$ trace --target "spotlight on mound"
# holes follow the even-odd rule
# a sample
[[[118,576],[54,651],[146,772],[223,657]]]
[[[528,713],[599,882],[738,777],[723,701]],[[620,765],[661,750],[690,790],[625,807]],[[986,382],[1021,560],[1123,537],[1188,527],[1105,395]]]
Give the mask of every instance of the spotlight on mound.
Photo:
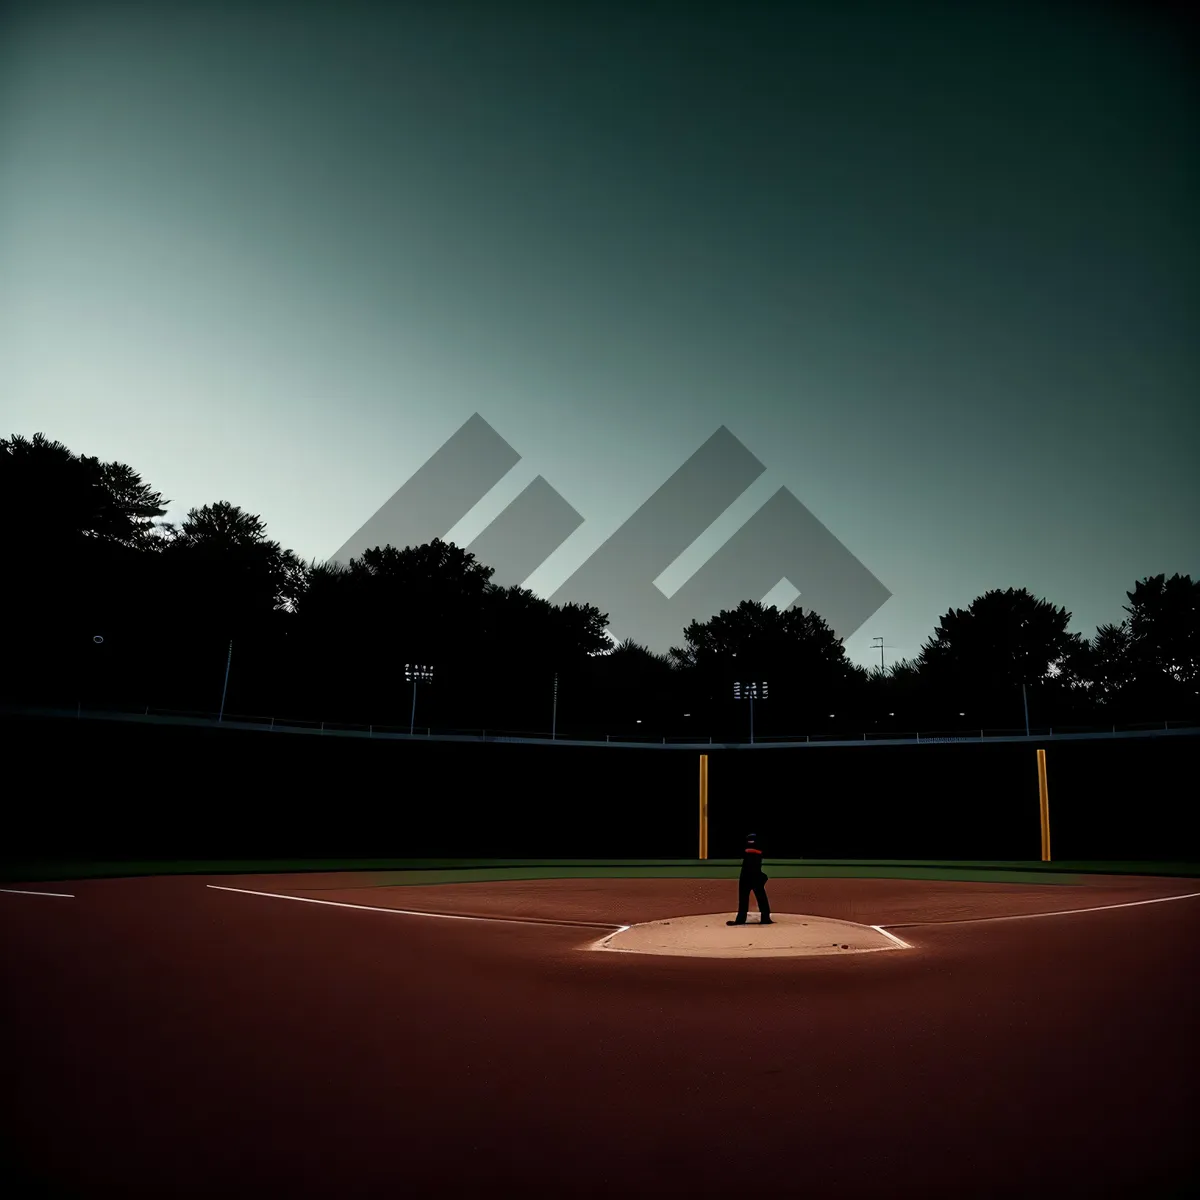
[[[732,914],[723,913],[676,917],[626,927],[591,944],[588,949],[608,952],[717,958],[841,956],[912,948],[900,939],[879,927],[811,915],[797,915],[772,912],[772,923],[761,927],[755,914],[743,925],[728,926]]]

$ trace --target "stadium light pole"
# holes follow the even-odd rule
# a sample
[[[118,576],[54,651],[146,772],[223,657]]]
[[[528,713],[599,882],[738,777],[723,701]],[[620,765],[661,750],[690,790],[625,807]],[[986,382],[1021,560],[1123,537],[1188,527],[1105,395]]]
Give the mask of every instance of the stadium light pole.
[[[406,664],[405,671],[407,680],[412,683],[412,704],[410,718],[410,736],[414,734],[415,724],[415,712],[418,683],[431,683],[433,679],[433,665]]]
[[[746,683],[734,682],[734,700],[748,699],[750,706],[750,744],[754,745],[754,702],[755,698],[764,699],[768,698],[768,684],[764,682],[752,682]]]

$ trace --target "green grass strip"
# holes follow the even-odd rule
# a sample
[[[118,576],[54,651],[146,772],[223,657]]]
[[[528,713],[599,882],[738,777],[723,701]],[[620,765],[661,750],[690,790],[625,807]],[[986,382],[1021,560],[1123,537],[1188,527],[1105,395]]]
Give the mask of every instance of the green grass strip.
[[[732,878],[738,874],[740,859],[704,860],[497,860],[353,858],[305,859],[124,860],[120,861],[24,860],[0,864],[0,880],[18,882],[180,875],[222,875],[361,871],[361,886],[402,886],[434,883],[553,878]],[[986,882],[1072,884],[1079,874],[1113,874],[1200,878],[1200,863],[1128,862],[1104,861],[1043,863],[1039,862],[946,860],[922,861],[846,859],[827,860],[782,859],[767,862],[771,878],[896,878]]]
[[[366,872],[361,883],[353,885],[364,889],[388,887],[550,879],[693,879],[700,878],[736,880],[740,870],[738,863],[701,871],[693,867],[647,866],[643,865],[576,867],[561,866],[430,870],[397,872]],[[838,878],[869,879],[885,878],[945,881],[1048,884],[1079,886],[1079,875],[1035,872],[977,870],[947,867],[810,867],[776,864],[773,869],[768,864],[768,876],[771,881],[783,878],[802,879]]]

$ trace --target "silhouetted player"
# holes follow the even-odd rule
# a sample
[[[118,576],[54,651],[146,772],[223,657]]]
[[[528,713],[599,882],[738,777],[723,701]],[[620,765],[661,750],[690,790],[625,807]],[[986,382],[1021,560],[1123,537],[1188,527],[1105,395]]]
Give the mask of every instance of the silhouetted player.
[[[746,836],[739,882],[739,905],[736,919],[727,922],[727,926],[746,924],[750,892],[754,894],[760,913],[760,924],[775,923],[771,920],[769,903],[765,888],[765,884],[768,878],[763,872],[763,855],[757,844],[757,836],[752,832]]]

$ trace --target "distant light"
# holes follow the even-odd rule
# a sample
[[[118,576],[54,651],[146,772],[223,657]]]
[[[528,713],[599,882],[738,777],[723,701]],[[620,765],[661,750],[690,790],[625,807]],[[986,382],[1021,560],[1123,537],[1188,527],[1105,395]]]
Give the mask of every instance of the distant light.
[[[965,712],[959,712],[959,714],[958,714],[960,717],[965,716]]]
[[[689,713],[684,713],[683,716],[685,717],[689,717],[692,715]]]
[[[833,713],[830,713],[829,716],[830,719],[834,718],[837,715]]]
[[[890,717],[894,717],[896,713],[892,712],[889,712],[888,715]]]
[[[636,719],[636,723],[642,723],[642,720],[640,719]]]

